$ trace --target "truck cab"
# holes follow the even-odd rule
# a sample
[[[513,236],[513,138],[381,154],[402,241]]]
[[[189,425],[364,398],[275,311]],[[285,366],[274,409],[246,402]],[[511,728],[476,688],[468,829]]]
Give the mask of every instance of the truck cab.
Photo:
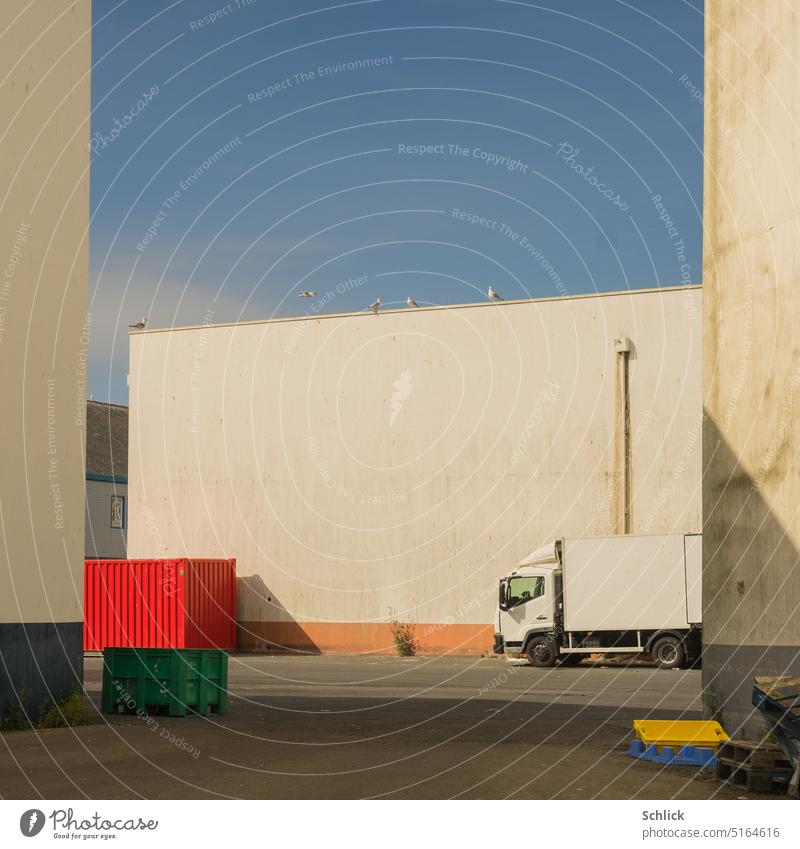
[[[539,656],[540,662],[545,660],[546,638],[557,631],[561,598],[561,575],[559,557],[559,543],[555,542],[537,549],[521,561],[517,568],[500,580],[494,649],[496,653],[521,653],[528,650],[530,641],[534,640],[533,652]]]
[[[559,573],[556,565],[543,564],[538,566],[520,567],[500,581],[496,644],[497,651],[497,635],[503,641],[502,649],[522,651],[531,636],[537,634],[547,635],[555,631],[557,618],[556,609],[557,600],[556,577]]]

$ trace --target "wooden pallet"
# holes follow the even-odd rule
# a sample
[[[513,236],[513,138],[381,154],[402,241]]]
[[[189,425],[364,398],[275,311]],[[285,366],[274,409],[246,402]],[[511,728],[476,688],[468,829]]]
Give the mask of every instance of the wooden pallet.
[[[791,771],[791,764],[780,747],[762,743],[746,741],[729,740],[721,744],[717,751],[717,757],[733,764],[742,764],[752,769],[776,772]]]
[[[756,768],[746,763],[722,759],[717,756],[716,776],[718,780],[744,789],[748,792],[785,795],[791,775],[790,769],[780,770],[772,770]]]

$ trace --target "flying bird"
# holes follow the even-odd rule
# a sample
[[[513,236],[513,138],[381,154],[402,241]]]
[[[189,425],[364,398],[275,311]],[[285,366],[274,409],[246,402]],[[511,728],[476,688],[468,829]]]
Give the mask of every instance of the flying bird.
[[[382,302],[379,296],[373,303],[369,305],[369,309],[373,311],[377,315],[380,308]]]
[[[487,295],[489,299],[495,302],[505,300],[490,286],[488,290]]]
[[[406,303],[408,307],[413,308],[418,308],[419,306],[415,300],[414,301],[413,297],[409,296],[407,299]]]
[[[311,290],[301,292],[298,296],[301,298],[311,298],[317,296],[318,292]]]
[[[129,325],[129,328],[138,330],[145,329],[148,319],[147,317],[143,317],[138,321]]]

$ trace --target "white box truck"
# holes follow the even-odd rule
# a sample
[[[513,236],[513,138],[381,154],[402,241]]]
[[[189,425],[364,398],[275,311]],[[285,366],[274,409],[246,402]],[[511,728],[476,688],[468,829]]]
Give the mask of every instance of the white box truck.
[[[561,539],[537,549],[521,561],[515,570],[500,580],[494,651],[498,653],[526,653],[533,666],[548,667],[560,660],[564,664],[576,663],[590,653],[647,652],[660,667],[677,668],[698,658],[701,650],[701,540],[701,534],[671,534],[663,535],[631,535],[590,538]]]

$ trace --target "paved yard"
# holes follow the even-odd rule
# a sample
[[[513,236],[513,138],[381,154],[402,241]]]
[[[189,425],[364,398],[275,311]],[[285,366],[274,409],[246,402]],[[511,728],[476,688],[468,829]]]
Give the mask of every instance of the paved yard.
[[[402,797],[631,798],[735,798],[738,794],[688,768],[667,768],[636,762],[624,756],[633,718],[700,718],[699,671],[665,671],[647,667],[619,668],[586,667],[540,670],[503,659],[438,658],[241,656],[230,659],[230,710],[224,717],[163,718],[107,717],[99,724],[80,728],[4,734],[0,743],[0,797],[174,798],[193,797],[294,798]],[[100,660],[93,657],[86,662],[86,687],[91,697],[99,702]]]

